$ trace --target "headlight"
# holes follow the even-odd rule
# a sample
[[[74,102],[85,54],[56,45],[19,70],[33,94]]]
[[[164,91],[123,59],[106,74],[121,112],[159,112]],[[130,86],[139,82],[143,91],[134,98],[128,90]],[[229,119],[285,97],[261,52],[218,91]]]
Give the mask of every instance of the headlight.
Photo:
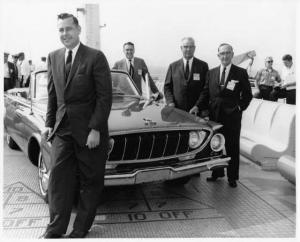
[[[202,142],[205,138],[206,134],[205,131],[191,131],[189,134],[189,147],[193,149],[194,149],[200,146]]]
[[[223,135],[219,133],[218,133],[216,134],[212,137],[212,138],[210,142],[211,149],[216,152],[218,152],[222,150],[224,148],[225,144],[225,139]]]

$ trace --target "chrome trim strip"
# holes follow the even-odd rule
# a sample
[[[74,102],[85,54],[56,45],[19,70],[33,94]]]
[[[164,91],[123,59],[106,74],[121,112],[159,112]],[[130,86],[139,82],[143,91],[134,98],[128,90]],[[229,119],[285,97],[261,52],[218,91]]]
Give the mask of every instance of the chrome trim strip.
[[[154,145],[155,141],[155,136],[156,135],[152,134],[152,145],[149,157],[149,159],[148,157],[149,160],[152,155]]]
[[[139,135],[139,141],[138,148],[135,160],[137,160],[139,155],[140,148],[141,140],[141,135]]]
[[[177,155],[179,145],[181,138],[181,134],[179,131],[178,135],[179,133],[179,136],[177,144],[175,151],[175,153],[173,154]]]
[[[165,152],[167,145],[169,136],[168,135],[167,133],[166,136],[164,148],[163,153],[161,157],[164,157]]]
[[[124,142],[125,140],[124,145],[123,152],[122,156],[121,161],[123,161],[124,157],[126,151],[127,139],[128,138],[124,137]]]

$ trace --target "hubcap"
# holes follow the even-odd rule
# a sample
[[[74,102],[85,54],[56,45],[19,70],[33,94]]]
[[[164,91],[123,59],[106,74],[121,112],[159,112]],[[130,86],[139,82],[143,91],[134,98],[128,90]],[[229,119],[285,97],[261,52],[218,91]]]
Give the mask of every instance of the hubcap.
[[[40,191],[43,196],[45,196],[47,192],[49,180],[49,175],[47,171],[46,164],[45,166],[44,160],[42,156],[41,151],[39,155],[39,160],[38,171],[39,183]]]
[[[10,135],[6,134],[6,139],[8,145],[10,142]]]

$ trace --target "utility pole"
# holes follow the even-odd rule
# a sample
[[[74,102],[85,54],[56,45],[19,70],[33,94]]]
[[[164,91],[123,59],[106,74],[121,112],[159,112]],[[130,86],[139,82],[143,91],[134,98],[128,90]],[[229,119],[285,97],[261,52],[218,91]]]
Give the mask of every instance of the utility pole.
[[[78,18],[82,28],[81,36],[82,42],[88,46],[89,46],[96,49],[100,49],[101,48],[100,37],[101,39],[100,33],[100,29],[106,26],[106,24],[105,24],[101,26],[100,23],[99,8],[99,4],[85,4],[83,8],[78,8],[76,9]]]

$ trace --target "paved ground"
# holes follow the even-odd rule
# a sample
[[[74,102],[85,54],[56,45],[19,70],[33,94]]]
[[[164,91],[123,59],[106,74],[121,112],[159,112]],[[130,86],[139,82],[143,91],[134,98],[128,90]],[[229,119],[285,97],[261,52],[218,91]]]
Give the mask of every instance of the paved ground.
[[[268,172],[260,170],[256,165],[241,163],[240,180],[236,189],[229,188],[225,178],[215,183],[207,183],[205,180],[209,172],[202,173],[200,177],[195,177],[183,187],[170,187],[160,183],[151,184],[128,187],[119,187],[107,188],[104,193],[104,201],[99,207],[94,224],[88,237],[93,238],[155,238],[159,237],[168,238],[175,237],[180,238],[187,237],[191,238],[216,237],[230,237],[295,238],[295,220],[296,208],[295,187],[283,178],[276,172]],[[4,170],[3,223],[3,236],[18,238],[36,238],[43,233],[49,219],[48,208],[38,194],[37,168],[31,164],[21,151],[12,151],[5,144],[4,151]],[[75,207],[70,222],[74,220]],[[68,232],[73,228],[69,225]]]

